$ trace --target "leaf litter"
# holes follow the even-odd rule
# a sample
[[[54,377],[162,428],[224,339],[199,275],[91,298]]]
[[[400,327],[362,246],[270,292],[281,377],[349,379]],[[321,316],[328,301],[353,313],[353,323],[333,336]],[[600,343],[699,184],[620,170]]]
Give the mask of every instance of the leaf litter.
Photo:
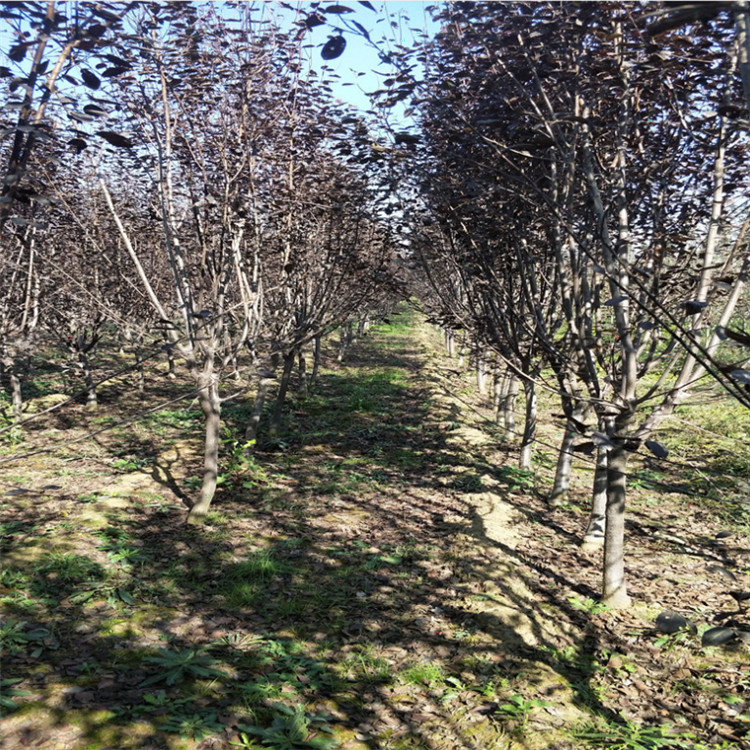
[[[433,329],[418,327],[405,334],[375,334],[359,344],[344,368],[330,362],[315,397],[334,406],[363,378],[385,383],[374,411],[354,419],[329,408],[324,419],[302,399],[293,402],[293,432],[286,452],[257,454],[272,482],[259,490],[227,489],[216,497],[217,517],[202,534],[183,526],[184,514],[169,487],[180,474],[198,470],[198,447],[179,431],[179,439],[135,430],[130,439],[155,458],[154,466],[107,478],[102,462],[124,435],[78,459],[76,475],[65,474],[66,452],[24,465],[23,494],[4,482],[3,529],[34,525],[38,536],[4,535],[12,570],[30,570],[51,551],[67,557],[69,567],[85,556],[111,570],[114,580],[74,579],[95,595],[79,605],[75,592],[2,582],[4,619],[24,620],[27,631],[51,631],[44,651],[15,650],[4,658],[5,670],[32,694],[14,699],[23,708],[0,721],[7,748],[63,741],[70,747],[227,747],[239,738],[235,727],[249,721],[240,686],[268,691],[315,716],[325,714],[342,747],[505,748],[579,748],[570,732],[599,714],[647,725],[675,724],[707,741],[743,742],[748,714],[741,702],[750,682],[745,646],[739,638],[709,633],[708,640],[730,644],[701,650],[701,635],[688,630],[659,636],[656,617],[666,609],[705,626],[730,603],[719,568],[747,582],[746,536],[714,538],[718,531],[698,509],[685,513],[676,495],[663,498],[681,510],[670,532],[694,539],[696,554],[651,533],[665,509],[643,504],[631,513],[631,591],[639,605],[629,612],[606,612],[596,606],[601,553],[578,549],[587,503],[582,492],[572,508],[549,509],[534,488],[509,489],[499,469],[514,462],[512,448],[487,437],[489,410],[475,394],[465,392],[469,377],[451,370]],[[200,717],[212,705],[224,721],[224,729],[198,741],[163,729],[138,710],[158,682],[148,659],[166,648],[169,658],[208,646],[226,687],[197,699],[189,684],[162,687],[175,702],[189,698]],[[100,538],[114,528],[126,529],[132,544],[119,547],[138,560],[139,569],[111,563]],[[244,590],[222,585],[229,564],[247,564],[252,572]],[[269,727],[273,700],[255,700],[251,712]],[[742,611],[721,626],[732,634],[748,624]],[[81,409],[74,413],[72,433],[91,418]],[[20,617],[18,590],[34,601]]]

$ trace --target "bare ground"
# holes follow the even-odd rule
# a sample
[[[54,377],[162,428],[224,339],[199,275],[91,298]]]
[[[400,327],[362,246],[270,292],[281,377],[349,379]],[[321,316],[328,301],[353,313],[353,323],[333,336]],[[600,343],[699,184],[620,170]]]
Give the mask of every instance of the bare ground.
[[[3,677],[20,679],[19,709],[0,721],[4,748],[222,748],[239,739],[238,724],[268,725],[272,701],[304,706],[309,714],[324,712],[343,748],[565,750],[583,746],[569,731],[596,718],[620,726],[625,718],[651,727],[669,723],[711,742],[742,747],[747,735],[750,682],[746,645],[704,650],[693,635],[658,646],[652,620],[663,609],[680,609],[702,624],[727,608],[726,586],[706,569],[713,564],[734,572],[738,588],[749,585],[746,535],[717,542],[710,512],[663,492],[658,504],[641,503],[631,516],[629,573],[636,606],[629,612],[601,612],[596,606],[601,553],[580,551],[577,542],[586,517],[585,476],[580,479],[570,508],[547,510],[541,495],[543,474],[518,487],[512,446],[491,437],[487,408],[453,362],[441,354],[433,331],[418,329],[372,335],[360,343],[346,367],[330,366],[313,398],[293,401],[283,450],[257,454],[268,482],[236,482],[215,498],[215,515],[204,530],[185,526],[186,477],[198,473],[196,426],[178,416],[103,433],[94,440],[71,445],[71,440],[129,408],[134,411],[188,386],[154,379],[147,396],[133,398],[124,385],[110,392],[95,416],[78,406],[46,420],[14,452],[47,444],[56,450],[1,466],[4,570],[28,575],[20,582],[6,575],[0,587],[5,618],[47,631],[41,648],[13,649],[3,657]],[[152,673],[145,658],[166,646],[182,650],[209,644],[226,677],[220,680],[141,686]],[[173,705],[189,697],[192,713],[225,728],[199,740],[164,724],[170,709],[138,716],[137,706],[162,688]],[[256,588],[244,600],[224,585],[234,567],[265,549],[279,568],[250,582]],[[44,562],[50,553],[85,558],[116,576],[75,576]],[[126,529],[128,544],[144,553],[137,566],[112,562],[112,528]],[[242,685],[278,687],[273,699],[242,703]],[[124,454],[147,463],[135,470],[121,467]],[[653,533],[667,518],[670,538]],[[555,427],[549,424],[541,438],[554,443]],[[133,605],[116,597],[129,591]]]

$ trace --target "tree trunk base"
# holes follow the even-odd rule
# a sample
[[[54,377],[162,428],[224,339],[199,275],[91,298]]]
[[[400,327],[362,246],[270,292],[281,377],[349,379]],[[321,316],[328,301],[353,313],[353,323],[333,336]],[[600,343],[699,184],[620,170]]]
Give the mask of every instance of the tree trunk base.
[[[194,513],[192,508],[187,515],[186,522],[189,525],[200,526],[204,524],[206,519],[206,515],[205,512],[200,512]]]
[[[603,549],[604,540],[603,537],[584,537],[584,538],[580,545],[579,549],[584,552],[591,552]]]
[[[609,607],[611,609],[627,609],[632,605],[632,600],[624,589],[617,589],[609,595],[602,598],[602,603]]]
[[[557,507],[563,505],[567,503],[569,494],[567,490],[563,490],[555,493],[550,494],[547,502],[550,507]]]

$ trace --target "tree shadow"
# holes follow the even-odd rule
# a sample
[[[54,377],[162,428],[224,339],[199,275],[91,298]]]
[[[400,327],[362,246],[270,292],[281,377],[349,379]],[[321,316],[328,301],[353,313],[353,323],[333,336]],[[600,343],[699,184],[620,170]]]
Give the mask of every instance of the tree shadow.
[[[18,571],[38,578],[4,586],[3,595],[16,595],[8,614],[26,623],[21,632],[50,631],[47,643],[27,639],[5,661],[5,678],[20,678],[34,696],[17,699],[23,708],[5,720],[7,748],[64,735],[73,747],[166,748],[169,736],[205,730],[225,748],[242,724],[267,729],[282,714],[274,704],[305,705],[308,714],[326,713],[343,738],[376,750],[391,736],[435,750],[447,746],[468,750],[499,746],[517,728],[502,719],[496,708],[512,696],[512,688],[490,688],[502,679],[554,701],[557,690],[570,691],[581,715],[619,719],[603,701],[594,682],[601,643],[597,620],[571,606],[565,591],[594,599],[594,589],[584,581],[568,581],[561,571],[496,537],[474,499],[491,489],[519,515],[568,540],[574,536],[553,518],[482,482],[487,475],[502,485],[507,475],[479,449],[463,448],[446,426],[460,418],[460,410],[431,398],[431,384],[416,388],[409,375],[425,368],[419,349],[407,347],[390,353],[389,365],[407,372],[368,379],[345,370],[327,375],[311,398],[291,398],[287,415],[286,452],[256,454],[274,486],[221,488],[205,527],[185,526],[183,510],[142,508],[136,520],[128,508],[111,510],[104,525],[79,539],[79,568],[28,563]],[[383,366],[369,339],[348,361],[360,368]],[[176,459],[154,463],[164,487],[177,494]],[[23,510],[30,527],[52,520],[40,504]],[[158,456],[158,442],[145,436],[132,450]],[[45,706],[49,714],[41,723],[23,704]],[[536,740],[517,732],[513,747],[531,747]],[[227,409],[229,428],[239,429],[241,413]],[[550,626],[552,617],[565,622],[567,630]],[[31,594],[32,606],[24,610],[22,594]],[[80,722],[74,736],[70,718]]]

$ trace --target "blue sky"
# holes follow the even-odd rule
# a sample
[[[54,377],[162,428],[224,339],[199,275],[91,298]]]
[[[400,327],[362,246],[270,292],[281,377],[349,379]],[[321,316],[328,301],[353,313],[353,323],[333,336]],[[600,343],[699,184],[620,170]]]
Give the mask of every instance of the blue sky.
[[[355,21],[367,30],[372,40],[386,53],[396,44],[411,48],[416,41],[420,41],[420,33],[434,34],[438,27],[432,20],[425,8],[440,2],[400,1],[372,2],[375,12],[352,0],[335,1],[350,8],[355,12],[338,15],[327,14],[328,24],[316,27],[308,32],[308,40],[316,45],[315,49],[309,51],[312,65],[318,70],[325,64],[340,76],[340,81],[333,86],[334,96],[361,109],[369,109],[370,103],[364,92],[371,92],[381,88],[384,79],[396,72],[393,67],[379,60],[377,51],[360,35],[347,32],[346,21]],[[347,47],[339,58],[329,61],[321,60],[320,49],[334,31],[330,25],[343,29]],[[293,18],[294,14],[281,6],[279,2],[272,0],[265,4],[269,13],[277,17],[282,25]],[[308,14],[314,10],[309,2],[288,3]],[[403,115],[404,105],[396,105],[391,114],[398,118]],[[322,2],[320,7],[324,8],[334,3]]]
[[[394,67],[380,61],[377,52],[362,36],[347,29],[353,20],[367,30],[373,42],[386,54],[397,44],[411,48],[420,37],[420,33],[434,34],[437,28],[425,8],[430,5],[439,5],[439,1],[398,0],[383,2],[371,1],[374,11],[353,0],[325,0],[318,5],[324,9],[333,5],[343,5],[352,9],[352,13],[338,14],[326,13],[327,23],[309,30],[305,42],[316,45],[307,51],[311,65],[318,71],[326,64],[341,79],[333,84],[332,88],[335,98],[366,111],[371,105],[365,93],[381,89],[383,80],[397,72]],[[283,28],[289,28],[296,18],[302,18],[315,10],[310,2],[267,0],[260,2],[255,1],[261,15],[272,17]],[[322,59],[319,51],[331,35],[337,33],[333,27],[342,28],[347,44],[342,56],[328,62]],[[0,47],[5,54],[13,42],[9,26],[0,22]],[[406,103],[401,102],[387,112],[393,124],[405,123],[403,115]],[[0,64],[8,65],[7,55],[0,53]],[[224,4],[221,0],[216,0],[212,5],[219,6]],[[63,9],[71,3],[60,3]],[[300,15],[288,8],[299,9]]]

